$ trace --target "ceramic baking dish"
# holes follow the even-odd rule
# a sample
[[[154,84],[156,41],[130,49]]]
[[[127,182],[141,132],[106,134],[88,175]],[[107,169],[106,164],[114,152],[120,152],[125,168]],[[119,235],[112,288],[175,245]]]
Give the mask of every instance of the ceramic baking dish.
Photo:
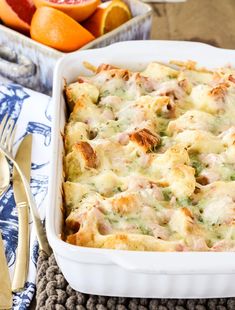
[[[53,70],[57,60],[66,54],[37,42],[15,31],[0,24],[0,74],[1,74],[18,83],[43,93],[51,94],[53,75]],[[81,49],[87,49],[107,46],[116,42],[130,40],[149,40],[152,22],[152,11],[150,6],[138,0],[123,0],[129,7],[133,17],[132,19],[110,32],[98,38],[82,47]],[[10,48],[10,52],[8,52],[8,60],[11,61],[15,58],[17,63],[17,57],[26,57],[25,62],[29,63],[27,68],[31,69],[27,74],[22,75],[23,70],[17,70],[18,74],[15,72],[9,72],[9,67],[6,63],[6,50],[2,51],[1,46]],[[35,70],[31,70],[34,65]],[[15,57],[13,52],[17,53]]]
[[[69,82],[74,81],[79,74],[90,74],[83,66],[83,61],[88,61],[95,65],[107,63],[126,68],[141,70],[151,61],[186,60],[190,59],[198,62],[203,66],[211,68],[228,64],[235,65],[234,51],[220,49],[200,43],[168,41],[137,41],[119,43],[100,49],[82,51],[68,55],[59,61],[55,69],[53,89],[54,113],[52,135],[53,140],[50,178],[49,199],[46,220],[47,234],[59,266],[70,285],[76,290],[87,293],[112,296],[179,298],[231,297],[235,295],[235,253],[181,252],[170,253],[148,252],[141,252],[88,248],[71,245],[63,242],[60,238],[63,222],[61,209],[62,203],[61,186],[63,179],[62,167],[63,143],[61,135],[66,119],[66,108],[63,94],[64,78]]]

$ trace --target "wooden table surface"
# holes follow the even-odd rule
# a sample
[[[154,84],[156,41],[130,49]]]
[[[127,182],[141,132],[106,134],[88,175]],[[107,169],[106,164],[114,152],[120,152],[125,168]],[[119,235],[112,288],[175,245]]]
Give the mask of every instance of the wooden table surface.
[[[153,24],[151,36],[152,39],[173,40],[187,40],[204,42],[216,46],[226,48],[235,49],[235,0],[190,0],[180,3],[151,4],[153,11]]]

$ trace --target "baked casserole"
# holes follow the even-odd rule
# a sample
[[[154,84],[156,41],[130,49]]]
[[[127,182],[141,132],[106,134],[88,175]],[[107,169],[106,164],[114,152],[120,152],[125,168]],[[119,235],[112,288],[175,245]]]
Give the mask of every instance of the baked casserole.
[[[93,69],[94,73],[91,77],[80,76],[76,82],[66,86],[65,93],[71,114],[65,128],[64,140],[65,150],[64,163],[65,181],[63,185],[65,224],[65,240],[72,244],[88,247],[145,251],[235,251],[235,71],[228,67],[212,71],[198,68],[193,61],[184,62],[176,62],[166,65],[159,63],[150,63],[143,72],[134,72],[105,64]]]

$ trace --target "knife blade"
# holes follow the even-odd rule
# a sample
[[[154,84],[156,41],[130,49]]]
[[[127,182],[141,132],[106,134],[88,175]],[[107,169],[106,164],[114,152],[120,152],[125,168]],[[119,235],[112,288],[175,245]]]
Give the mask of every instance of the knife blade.
[[[15,292],[22,290],[24,288],[27,277],[28,272],[29,256],[29,212],[28,201],[25,190],[24,185],[20,176],[16,168],[14,166],[13,171],[13,188],[14,196],[18,213],[18,244],[15,267],[14,273],[12,281],[12,291]],[[30,134],[25,136],[20,145],[17,151],[15,159],[17,163],[22,171],[27,181],[30,183],[31,162],[32,144],[32,135]]]
[[[6,258],[5,255],[4,246],[1,233],[0,231],[0,280],[1,278],[0,285],[0,309],[11,309],[12,307],[12,300],[11,283],[10,278],[9,271]]]

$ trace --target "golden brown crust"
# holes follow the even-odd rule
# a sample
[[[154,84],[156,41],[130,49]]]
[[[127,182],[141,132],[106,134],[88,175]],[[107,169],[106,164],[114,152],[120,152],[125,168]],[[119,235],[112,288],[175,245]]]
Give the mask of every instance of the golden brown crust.
[[[80,109],[85,107],[86,106],[86,102],[85,98],[86,99],[84,95],[82,95],[75,103],[73,110],[73,113],[77,113]]]
[[[102,71],[108,71],[114,69],[120,69],[117,67],[112,65],[106,64],[102,64],[98,66],[96,70],[96,73],[98,73]]]
[[[177,66],[185,68],[189,70],[196,70],[196,62],[191,60],[185,61],[173,60],[169,62],[171,63],[169,64],[177,65]]]
[[[73,101],[72,99],[72,95],[70,90],[71,88],[69,84],[68,86],[66,85],[64,89],[66,97],[66,98],[69,103]]]
[[[184,207],[181,209],[183,214],[185,214],[185,216],[190,217],[192,219],[193,219],[193,215],[190,209],[185,207]]]
[[[189,60],[185,62],[183,61],[173,60],[169,62],[171,63],[169,64],[172,64],[183,68],[184,69],[198,72],[207,73],[213,73],[213,72],[203,67],[201,68],[199,68],[196,66],[197,64],[195,61]]]
[[[183,79],[179,81],[178,84],[187,94],[190,94],[192,89],[192,86],[190,84],[188,79]]]
[[[235,83],[235,77],[233,75],[229,75],[228,80],[233,83]]]
[[[99,73],[103,71],[109,71],[109,74],[111,78],[119,78],[125,80],[123,81],[128,81],[132,74],[129,70],[125,69],[122,69],[112,65],[104,64],[102,64],[97,68],[96,73]]]
[[[143,129],[141,129],[134,132],[129,135],[130,136],[130,140],[135,143],[142,147],[145,151],[148,151],[160,145],[161,141],[160,136],[156,134],[154,134],[149,130],[145,128]]]
[[[114,211],[122,215],[130,213],[137,210],[138,208],[138,202],[135,195],[133,194],[129,194],[128,196],[124,196],[118,197],[112,201],[112,206]]]
[[[196,178],[196,182],[202,185],[206,185],[209,184],[209,181],[207,177],[202,175],[197,177]]]
[[[112,234],[104,236],[100,235],[100,234],[82,231],[83,232],[79,231],[79,232],[72,235],[68,236],[66,241],[72,244],[81,246],[96,247],[111,249],[118,249],[129,250],[136,251],[134,250],[149,251],[163,251],[161,252],[170,251],[182,251],[183,247],[183,243],[181,240],[177,241],[166,241],[154,238],[153,236],[149,236],[137,234],[128,234],[120,233]]]
[[[210,95],[217,98],[218,99],[223,99],[226,95],[227,89],[229,86],[229,84],[227,83],[222,83],[212,89],[210,92]]]
[[[78,218],[72,217],[68,217],[66,220],[66,226],[68,229],[73,231],[76,232],[79,230],[80,226],[79,215]]]
[[[80,141],[74,145],[74,149],[77,151],[79,151],[83,158],[87,167],[90,168],[96,168],[97,166],[97,157],[95,152],[91,146],[88,142]]]
[[[67,236],[66,242],[67,242],[74,245],[84,246],[88,246],[89,243],[90,247],[93,243],[93,247],[96,247],[94,240],[94,233],[82,232],[79,231],[78,233],[75,233]]]

